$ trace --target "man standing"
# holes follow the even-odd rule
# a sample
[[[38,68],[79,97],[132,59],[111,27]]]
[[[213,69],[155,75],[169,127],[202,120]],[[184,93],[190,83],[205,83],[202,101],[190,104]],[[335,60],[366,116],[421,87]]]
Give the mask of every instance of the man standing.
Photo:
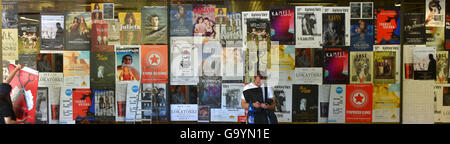
[[[264,79],[265,79],[258,70],[256,77],[255,75],[254,77],[254,81],[243,88],[243,91],[256,88],[262,88],[262,96],[263,101],[260,101],[252,102],[253,107],[255,108],[254,117],[254,123],[257,124],[268,124],[269,122],[269,118],[266,111],[272,111],[275,109],[276,101],[275,103],[275,98],[271,87],[265,87],[265,85],[260,81]],[[241,101],[241,107],[244,109],[248,109],[250,103],[245,100],[244,95],[242,92]],[[269,105],[270,102],[268,101],[273,101]]]

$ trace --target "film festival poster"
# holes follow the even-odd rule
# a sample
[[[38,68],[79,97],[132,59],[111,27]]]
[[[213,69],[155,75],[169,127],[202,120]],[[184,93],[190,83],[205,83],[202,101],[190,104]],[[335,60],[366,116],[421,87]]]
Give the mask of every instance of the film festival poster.
[[[243,83],[224,83],[223,82],[222,87],[221,107],[221,108],[226,109],[241,109],[241,100],[242,92],[244,85]]]
[[[248,41],[252,41],[252,37],[254,37],[258,36],[267,40],[265,41],[270,41],[270,36],[268,32],[270,29],[270,16],[269,11],[250,11],[246,12],[242,12],[242,27],[243,49],[246,50],[247,48],[247,43]],[[264,23],[267,27],[267,29],[259,29],[261,30],[255,29],[253,32],[253,28],[247,28],[249,24],[248,20],[256,21],[260,20],[260,22],[258,23]],[[250,37],[249,34],[252,34]],[[263,25],[263,24],[259,24],[261,25]],[[257,19],[259,20],[254,20]]]
[[[168,83],[168,53],[168,49],[167,45],[142,45],[141,50],[141,59],[142,78],[141,82],[144,83]]]
[[[293,85],[292,88],[292,122],[318,122],[318,85]]]
[[[19,59],[18,44],[18,29],[2,29],[2,56],[3,60],[17,60]]]
[[[345,118],[345,122],[348,123],[360,122],[364,123],[368,123],[372,122],[372,116],[373,94],[373,85],[371,84],[351,84],[346,86],[346,97]]]
[[[141,36],[141,13],[139,12],[119,12],[118,15],[119,15],[120,25],[120,44],[123,45],[138,45],[140,44]]]
[[[12,88],[11,93],[11,100],[15,114],[18,120],[22,120],[25,119],[24,123],[29,123],[34,124],[36,116],[36,104],[38,84],[39,79],[38,75],[38,71],[32,69],[28,67],[25,67],[19,70],[10,83]],[[11,72],[17,67],[13,64],[9,64],[9,71]]]
[[[221,77],[209,77],[203,76],[205,77],[201,77],[201,86],[200,91],[201,93],[199,99],[199,105],[202,105],[209,106],[209,108],[221,108],[221,102],[222,86],[222,82]]]
[[[170,36],[192,36],[193,34],[193,30],[192,26],[193,22],[193,8],[192,4],[171,4],[170,7],[170,21],[171,27],[170,32]]]
[[[373,83],[373,52],[350,52],[350,83],[353,84],[358,84]]]
[[[19,54],[19,58],[18,63],[35,70],[37,70],[37,61],[36,63],[37,58],[37,54]]]
[[[48,124],[49,122],[48,117],[49,119],[48,111],[49,113],[48,106],[48,102],[49,92],[47,87],[38,87],[37,92],[36,104],[35,113],[35,124]]]
[[[271,7],[270,10],[270,16],[271,28],[270,26],[271,41],[277,41],[282,45],[294,45],[295,43],[295,13],[295,7]]]
[[[306,48],[310,47],[317,48],[321,47],[323,45],[322,40],[322,7],[320,6],[296,6],[295,8],[296,18],[295,16],[296,38],[296,47],[299,48]]]
[[[204,44],[202,48],[202,76],[222,76],[221,73],[222,47],[219,41],[213,40],[214,41],[209,41]]]
[[[91,94],[91,90],[88,88],[73,88],[72,90],[72,94],[73,100],[72,98],[73,110],[73,120],[74,120],[80,123],[84,123],[87,121],[94,121],[95,119],[95,98]]]
[[[171,68],[170,81],[171,85],[196,85],[199,81],[199,69],[201,56],[201,52],[199,49],[198,45],[194,45],[192,37],[172,37],[171,40],[170,60],[171,64]]]
[[[152,104],[148,105],[148,102],[145,106],[145,102],[142,103],[142,109],[149,109],[146,107],[150,106],[151,105],[151,112],[153,114],[149,115],[148,113],[143,112],[142,115],[143,119],[152,119],[150,120],[159,122],[164,121],[168,121],[169,117],[169,104],[168,91],[167,84],[163,83],[160,83],[156,84],[143,84],[143,90],[144,92],[142,96],[143,96],[141,100],[143,101],[149,101],[150,99]]]
[[[373,89],[373,115],[372,122],[400,122],[400,84],[374,84]]]
[[[400,8],[394,7],[376,7],[375,10],[375,39],[375,44],[379,44],[383,45],[390,44],[400,44]]]
[[[329,108],[330,102],[329,104],[330,97],[331,85],[319,85],[318,96],[319,98],[318,103],[319,101],[318,108],[318,123],[327,123],[328,121]]]
[[[445,33],[444,35],[445,30],[444,27],[426,27],[426,45],[429,46],[434,46],[438,49],[436,50],[444,50],[445,48]]]
[[[107,34],[108,33],[107,41],[109,45],[120,45],[120,20],[118,19],[115,19],[111,20],[106,20],[108,26],[107,30],[108,30]],[[95,49],[92,50],[95,51]]]
[[[342,48],[324,48],[324,52],[323,77],[323,84],[348,84],[349,82],[349,54],[348,47],[344,47]]]
[[[408,21],[405,21],[404,32],[404,38],[405,44],[413,45],[418,44],[425,44],[425,17],[424,13],[405,13],[405,19]]]
[[[331,85],[330,90],[330,94],[329,103],[328,118],[327,122],[330,123],[345,123],[345,117],[346,97],[346,85]]]
[[[64,18],[65,20],[64,14],[47,14],[43,13],[42,15],[41,13],[41,45],[40,50],[62,50],[64,49],[65,29],[65,23]]]
[[[414,71],[414,80],[434,80],[436,77],[436,47],[415,47],[413,51],[413,59],[414,67],[413,65]]]
[[[373,27],[373,20],[371,19],[351,19],[351,29],[350,27],[351,33],[351,39],[350,50],[353,51],[372,51],[373,49],[373,43],[374,39],[373,38],[374,34]]]
[[[99,121],[106,121],[110,122],[114,121],[115,115],[115,91],[113,87],[109,87],[111,88],[106,88],[98,89],[92,88],[92,94],[95,99],[92,104],[95,105],[95,111],[94,109],[95,115],[95,119]]]
[[[142,19],[142,30],[141,43],[144,44],[167,44],[168,34],[168,32],[167,7],[165,6],[143,6],[141,10],[142,16],[141,21]]]
[[[65,17],[66,31],[65,36],[66,34],[65,41],[65,46],[64,50],[91,50],[91,34],[92,24],[91,13],[87,12],[68,12]]]
[[[89,88],[90,86],[90,51],[64,51],[63,58],[63,64],[64,86],[69,86],[79,88]]]
[[[21,14],[20,16],[18,30],[18,44],[19,54],[34,54],[39,53],[40,48],[41,44],[40,29],[40,15],[38,14]]]
[[[123,82],[138,81],[138,83],[141,79],[140,77],[141,72],[140,67],[140,50],[141,46],[140,45],[130,46],[118,46],[117,44],[116,49],[116,81],[119,82]]]
[[[193,21],[192,25],[193,31],[193,36],[199,36],[204,37],[215,38],[217,33],[215,30],[215,24],[216,26],[215,17],[215,11],[216,5],[210,4],[196,4],[194,5],[193,6]]]
[[[446,8],[445,0],[426,0],[425,3],[425,12],[426,16],[425,21],[425,26],[428,27],[445,27],[445,6]]]
[[[323,8],[322,19],[322,26],[323,26],[322,30],[323,46],[350,46],[350,8],[348,7],[325,7]]]
[[[115,53],[113,52],[91,52],[90,57],[91,61],[90,70],[90,76],[91,88],[112,87],[114,87],[114,83],[116,82],[115,77],[116,79],[115,68]]]
[[[448,51],[437,51],[436,58],[436,74],[435,83],[438,84],[444,84],[448,83],[448,79],[449,68],[448,63],[449,65],[448,54],[449,56]]]
[[[292,85],[285,85],[281,84],[279,85],[275,85],[273,88],[273,93],[275,97],[276,101],[275,109],[274,112],[277,117],[279,122],[292,122]]]
[[[103,19],[102,4],[96,3],[91,3],[92,9],[92,16],[91,14],[92,19],[91,40],[91,47],[93,52],[112,52],[114,51],[114,47],[113,45],[109,43],[109,34],[109,29],[110,27],[108,21]]]

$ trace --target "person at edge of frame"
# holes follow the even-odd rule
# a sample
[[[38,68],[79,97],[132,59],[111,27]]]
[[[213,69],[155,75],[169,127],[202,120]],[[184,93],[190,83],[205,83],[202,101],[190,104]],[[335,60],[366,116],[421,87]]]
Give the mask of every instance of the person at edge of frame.
[[[23,124],[26,119],[16,121],[15,112],[14,114],[13,106],[11,101],[10,94],[12,88],[10,84],[9,84],[12,80],[16,74],[23,66],[20,63],[14,70],[7,78],[4,82],[5,83],[0,84],[0,124]]]

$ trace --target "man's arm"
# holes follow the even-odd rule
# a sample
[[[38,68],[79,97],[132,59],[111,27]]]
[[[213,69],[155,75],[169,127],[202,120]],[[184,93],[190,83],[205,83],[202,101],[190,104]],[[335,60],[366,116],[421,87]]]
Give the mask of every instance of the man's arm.
[[[12,80],[16,74],[18,70],[19,71],[23,66],[20,64],[18,64],[11,74],[9,74],[7,78],[4,82],[4,83],[8,83],[9,84]]]
[[[248,109],[249,105],[249,103],[244,100],[246,99],[241,99],[241,108],[246,109]],[[253,106],[256,108],[262,107],[260,106],[262,105],[258,102],[255,102],[254,104],[253,102]]]

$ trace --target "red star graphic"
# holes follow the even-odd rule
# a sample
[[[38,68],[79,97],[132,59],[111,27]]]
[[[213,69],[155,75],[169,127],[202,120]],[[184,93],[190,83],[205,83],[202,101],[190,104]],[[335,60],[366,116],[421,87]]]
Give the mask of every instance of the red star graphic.
[[[160,58],[156,57],[156,55],[152,55],[154,56],[150,58],[151,62],[151,64],[155,64],[153,63],[157,64],[157,63],[159,59]]]
[[[359,93],[358,96],[354,97],[356,98],[356,102],[361,102],[362,104],[362,100],[363,98]]]

